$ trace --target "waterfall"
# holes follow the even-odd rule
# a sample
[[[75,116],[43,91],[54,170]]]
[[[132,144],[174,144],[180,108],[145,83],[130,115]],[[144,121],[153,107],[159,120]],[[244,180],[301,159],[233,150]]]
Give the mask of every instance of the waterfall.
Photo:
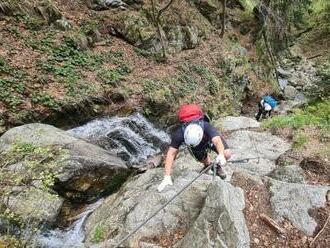
[[[86,208],[84,212],[75,217],[76,221],[74,222],[72,226],[65,230],[55,229],[56,230],[51,230],[43,234],[36,238],[36,247],[53,248],[77,248],[84,247],[83,242],[85,237],[83,229],[86,218],[103,202],[102,198],[95,203],[90,205]]]
[[[105,149],[114,153],[118,156],[127,161],[128,165],[135,165],[145,161],[148,157],[156,155],[166,148],[170,140],[168,134],[163,131],[158,129],[139,113],[137,113],[127,117],[106,117],[94,120],[82,126],[69,130],[68,132],[75,137],[84,139]]]

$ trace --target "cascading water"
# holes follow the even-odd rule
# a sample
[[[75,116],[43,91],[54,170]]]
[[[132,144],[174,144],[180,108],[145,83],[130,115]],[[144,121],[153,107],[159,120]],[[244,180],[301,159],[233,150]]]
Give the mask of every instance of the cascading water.
[[[37,247],[54,248],[78,248],[83,247],[83,242],[85,237],[83,229],[84,224],[86,219],[103,201],[103,199],[99,199],[96,203],[90,205],[86,208],[84,212],[76,216],[76,220],[71,227],[66,230],[55,229],[43,234],[37,238],[36,245]]]
[[[67,131],[75,137],[84,139],[91,143],[98,145],[111,152],[116,154],[125,160],[130,165],[135,165],[144,161],[149,157],[156,155],[164,149],[170,141],[168,134],[156,128],[145,118],[139,113],[126,117],[107,117],[94,120],[82,126]],[[55,229],[39,235],[36,239],[36,247],[55,248],[77,248],[83,247],[84,235],[83,229],[85,221],[89,214],[93,212],[102,202],[102,199],[97,202],[88,206],[84,212],[75,217],[77,219],[71,227],[65,230]]]
[[[123,159],[128,162],[129,165],[135,165],[144,161],[149,157],[155,155],[165,148],[170,141],[168,134],[156,128],[145,118],[141,114],[137,113],[127,117],[108,117],[94,120],[82,126],[67,131],[78,138],[81,138],[100,146],[107,150],[112,152]]]

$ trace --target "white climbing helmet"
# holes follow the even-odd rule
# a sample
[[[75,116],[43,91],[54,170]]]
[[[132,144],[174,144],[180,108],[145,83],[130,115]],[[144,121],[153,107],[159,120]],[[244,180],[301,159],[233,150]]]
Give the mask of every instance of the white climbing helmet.
[[[203,130],[201,126],[197,124],[190,124],[185,128],[184,133],[184,141],[186,145],[192,146],[194,147],[198,145],[201,141],[203,137]]]

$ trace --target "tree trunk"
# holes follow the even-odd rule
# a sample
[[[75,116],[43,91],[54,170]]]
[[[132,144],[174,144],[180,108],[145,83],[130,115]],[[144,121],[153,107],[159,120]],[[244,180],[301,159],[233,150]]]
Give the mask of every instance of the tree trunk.
[[[221,38],[223,38],[225,31],[225,23],[226,7],[226,0],[222,0],[222,9],[223,7],[222,16],[222,26],[221,35],[220,33]]]

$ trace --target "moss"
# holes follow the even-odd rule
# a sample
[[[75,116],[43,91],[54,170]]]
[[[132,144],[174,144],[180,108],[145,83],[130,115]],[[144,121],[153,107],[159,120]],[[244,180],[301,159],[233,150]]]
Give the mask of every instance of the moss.
[[[107,232],[106,233],[106,228],[99,224],[94,228],[92,235],[91,236],[91,241],[95,243],[98,243],[104,240],[105,240]]]

